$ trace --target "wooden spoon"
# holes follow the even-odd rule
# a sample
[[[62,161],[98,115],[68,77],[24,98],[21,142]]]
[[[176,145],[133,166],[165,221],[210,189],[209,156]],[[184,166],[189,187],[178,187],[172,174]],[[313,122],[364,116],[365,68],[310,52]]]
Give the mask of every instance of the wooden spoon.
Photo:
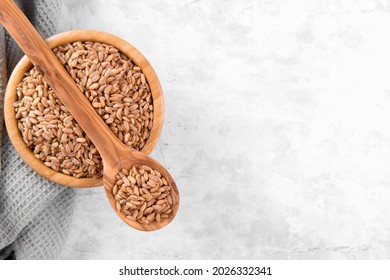
[[[115,211],[121,218],[125,222],[130,226],[139,230],[150,231],[159,229],[170,223],[176,215],[179,204],[179,194],[175,183],[172,177],[162,165],[150,157],[140,152],[135,151],[123,144],[113,133],[97,113],[88,100],[78,88],[68,73],[56,57],[47,44],[16,4],[11,0],[0,0],[0,22],[5,27],[34,65],[40,72],[62,102],[77,121],[96,147],[102,157],[103,165],[103,181],[106,194],[111,204]],[[171,207],[172,211],[169,218],[161,219],[161,222],[154,221],[147,224],[143,224],[126,218],[123,214],[116,210],[116,201],[112,193],[112,190],[116,181],[115,176],[123,169],[128,169],[141,165],[145,165],[159,171],[163,177],[165,177],[171,187],[170,193],[173,203]]]

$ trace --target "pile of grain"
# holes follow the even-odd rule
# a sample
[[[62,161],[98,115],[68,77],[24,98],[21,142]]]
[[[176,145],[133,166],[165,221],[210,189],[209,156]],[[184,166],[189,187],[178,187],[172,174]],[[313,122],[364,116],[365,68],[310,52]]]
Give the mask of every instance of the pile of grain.
[[[112,190],[114,196],[116,201],[116,206],[117,210],[125,215],[128,219],[140,222],[141,224],[145,224],[155,221],[160,222],[161,219],[168,218],[172,211],[171,207],[173,203],[172,197],[170,193],[171,187],[165,178],[161,174],[160,172],[147,166],[143,165],[139,167],[134,166],[129,170],[123,169],[116,177],[117,181]]]
[[[96,111],[120,140],[128,146],[138,150],[142,149],[150,134],[153,124],[153,103],[150,87],[142,71],[127,57],[112,46],[95,42],[77,42],[58,47],[53,50],[59,60],[64,66],[80,89],[89,100]],[[44,79],[37,69],[33,68],[19,84],[17,90],[18,101],[14,105],[19,129],[27,146],[31,148],[36,157],[43,161],[45,165],[56,171],[79,178],[88,177],[100,177],[102,173],[102,165],[100,155],[90,140]]]

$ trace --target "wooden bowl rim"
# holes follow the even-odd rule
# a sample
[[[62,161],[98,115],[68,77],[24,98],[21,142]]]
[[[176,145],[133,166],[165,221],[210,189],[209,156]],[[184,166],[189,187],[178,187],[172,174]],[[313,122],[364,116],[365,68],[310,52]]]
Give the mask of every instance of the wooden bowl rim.
[[[164,111],[164,104],[162,88],[155,72],[148,60],[136,48],[126,41],[117,36],[105,32],[94,30],[73,30],[57,34],[45,40],[51,49],[64,44],[79,41],[86,42],[84,41],[98,42],[114,46],[132,60],[135,64],[141,68],[149,84],[152,93],[154,112],[154,118],[150,136],[141,151],[147,154],[151,153],[156,145],[162,130]],[[27,147],[17,126],[17,122],[13,105],[16,100],[16,87],[24,77],[24,73],[29,71],[33,66],[27,56],[23,56],[13,70],[7,85],[4,103],[4,111],[6,128],[10,139],[15,149],[22,158],[32,169],[45,178],[61,185],[79,188],[84,188],[102,186],[103,182],[102,178],[76,178],[54,170],[48,167],[40,160],[36,158],[31,150]]]

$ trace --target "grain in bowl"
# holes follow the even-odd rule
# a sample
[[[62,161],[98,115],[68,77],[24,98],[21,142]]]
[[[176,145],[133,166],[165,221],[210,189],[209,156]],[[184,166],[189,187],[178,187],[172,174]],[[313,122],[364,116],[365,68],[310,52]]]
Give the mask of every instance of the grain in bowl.
[[[150,87],[142,70],[116,48],[108,44],[86,41],[63,45],[53,49],[58,59],[64,66],[79,88],[89,100],[96,111],[103,119],[113,132],[124,144],[137,150],[141,150],[150,136],[150,132],[153,126],[153,102]],[[102,173],[102,165],[100,156],[93,144],[50,87],[36,68],[32,68],[25,76],[17,88],[17,100],[14,104],[15,110],[15,116],[18,122],[18,127],[26,144],[33,152],[35,157],[43,161],[45,165],[56,171],[78,178],[101,177]]]

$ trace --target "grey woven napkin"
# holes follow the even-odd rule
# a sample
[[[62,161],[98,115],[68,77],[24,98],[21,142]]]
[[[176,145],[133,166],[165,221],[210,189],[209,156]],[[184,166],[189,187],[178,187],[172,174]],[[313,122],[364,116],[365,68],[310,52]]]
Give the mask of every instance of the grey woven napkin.
[[[0,130],[2,137],[0,195],[0,258],[7,258],[11,251],[17,259],[54,259],[58,255],[67,236],[72,214],[75,196],[74,190],[68,187],[61,186],[44,179],[27,166],[15,151],[3,127],[3,101],[7,78],[16,64],[22,56],[22,52],[1,26],[0,33]],[[43,37],[47,37],[56,33],[57,24],[60,14],[61,0],[25,0],[17,2]]]

